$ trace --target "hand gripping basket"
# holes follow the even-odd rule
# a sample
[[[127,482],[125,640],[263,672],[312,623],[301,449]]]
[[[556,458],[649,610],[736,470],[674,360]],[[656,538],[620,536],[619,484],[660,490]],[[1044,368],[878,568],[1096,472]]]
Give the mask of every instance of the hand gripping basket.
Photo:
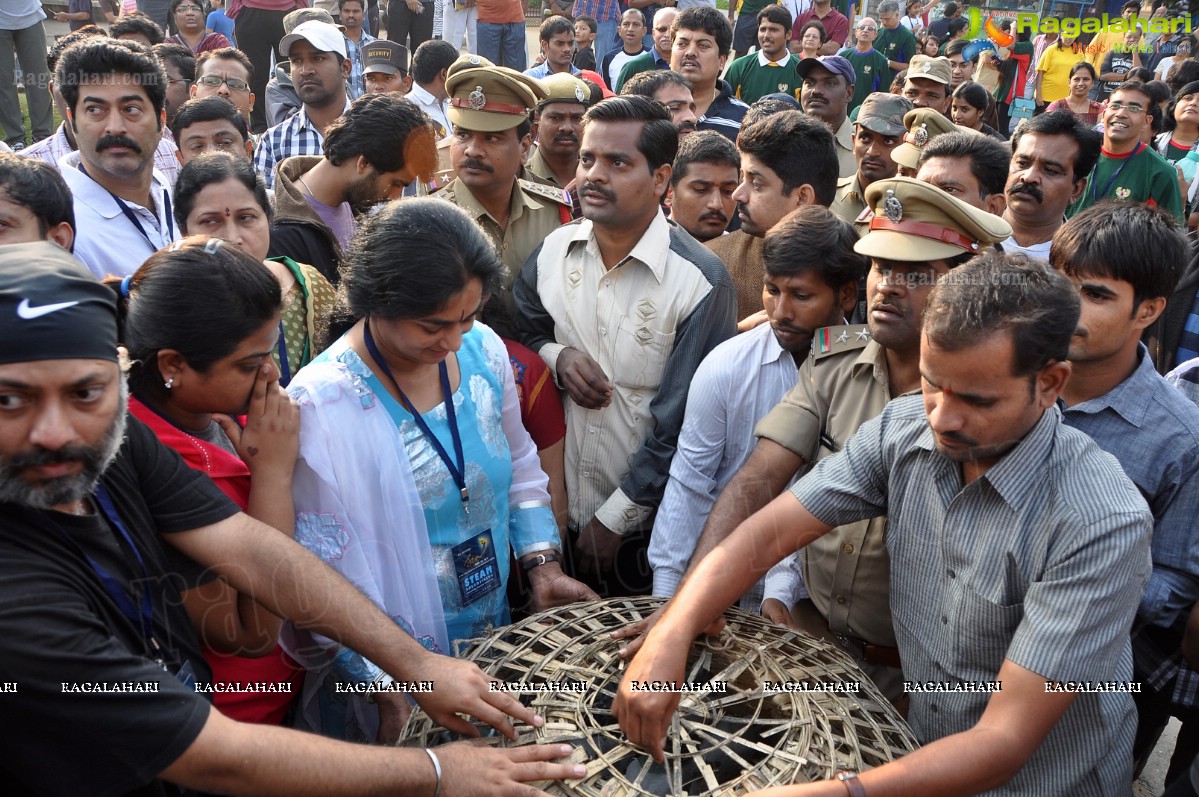
[[[575,747],[575,759],[587,762],[586,778],[538,785],[549,793],[568,797],[731,796],[769,787],[825,779],[842,769],[865,770],[902,756],[919,746],[902,719],[851,659],[841,649],[738,610],[727,611],[728,626],[719,636],[702,638],[691,646],[685,683],[672,685],[683,692],[667,741],[665,766],[626,740],[610,710],[624,667],[617,653],[624,643],[610,638],[610,633],[652,613],[663,601],[655,598],[628,598],[574,604],[533,615],[522,622],[495,630],[491,636],[461,643],[458,653],[504,683],[523,682],[534,686],[517,696],[547,720],[541,728],[520,727],[518,743],[566,743]],[[460,737],[435,724],[418,707],[409,718],[401,744],[428,748]],[[514,745],[489,727],[478,726],[490,745]]]

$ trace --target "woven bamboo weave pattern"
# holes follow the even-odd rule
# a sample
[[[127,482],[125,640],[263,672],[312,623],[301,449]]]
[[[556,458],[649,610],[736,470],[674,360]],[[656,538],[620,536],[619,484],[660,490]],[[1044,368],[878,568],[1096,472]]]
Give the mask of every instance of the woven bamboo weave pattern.
[[[737,610],[727,611],[728,627],[719,635],[694,642],[688,659],[687,684],[727,684],[727,691],[684,691],[667,742],[664,767],[626,740],[610,710],[624,667],[617,653],[623,643],[610,639],[610,633],[652,613],[663,601],[655,598],[627,598],[575,604],[534,615],[519,623],[496,630],[491,636],[461,644],[458,653],[501,681],[540,684],[543,691],[527,691],[517,696],[547,720],[541,728],[518,727],[519,743],[568,743],[575,747],[575,758],[588,764],[585,779],[538,785],[551,794],[585,797],[733,795],[778,785],[824,779],[843,769],[864,770],[897,758],[918,747],[914,737],[890,704],[844,652],[825,643]],[[455,740],[458,736],[435,724],[417,708],[410,717],[401,744],[426,747]],[[830,691],[766,691],[764,684],[834,685]],[[490,744],[506,746],[512,743],[483,725],[479,728]]]

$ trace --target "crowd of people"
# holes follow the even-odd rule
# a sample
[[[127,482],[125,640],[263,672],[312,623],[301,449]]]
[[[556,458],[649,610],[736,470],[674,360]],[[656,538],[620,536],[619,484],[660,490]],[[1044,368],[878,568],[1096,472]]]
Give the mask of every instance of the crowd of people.
[[[0,153],[0,648],[0,777],[23,793],[502,795],[531,783],[584,776],[583,752],[559,746],[391,748],[414,704],[464,736],[545,722],[455,651],[518,616],[578,601],[647,594],[669,599],[649,620],[615,632],[612,652],[627,660],[613,710],[627,739],[662,760],[679,693],[636,688],[638,682],[684,682],[688,646],[733,605],[839,646],[906,719],[923,747],[884,767],[784,789],[788,794],[1125,794],[1172,716],[1183,721],[1168,775],[1171,797],[1199,786],[1199,266],[1190,235],[1199,225],[1199,70],[1187,37],[1141,31],[1139,3],[1124,9],[1132,31],[1087,46],[1044,34],[970,56],[958,5],[884,0],[863,17],[828,1],[631,6],[600,0],[549,4],[530,64],[520,3],[400,2],[298,2],[144,2],[141,12],[65,18],[75,28],[46,47],[38,3],[0,15],[21,64],[35,141],[27,141],[0,93],[0,122],[15,153]],[[63,768],[63,748],[84,760]]]

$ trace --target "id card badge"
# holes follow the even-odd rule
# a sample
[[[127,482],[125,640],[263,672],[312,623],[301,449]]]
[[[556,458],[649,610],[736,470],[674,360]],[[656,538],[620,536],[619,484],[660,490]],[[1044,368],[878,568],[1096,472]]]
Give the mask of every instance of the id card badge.
[[[196,674],[193,666],[190,660],[185,660],[182,666],[176,674],[177,679],[188,688],[194,690],[196,683]]]
[[[491,532],[489,529],[474,535],[466,541],[452,548],[451,552],[463,606],[469,605],[500,587],[500,575]]]

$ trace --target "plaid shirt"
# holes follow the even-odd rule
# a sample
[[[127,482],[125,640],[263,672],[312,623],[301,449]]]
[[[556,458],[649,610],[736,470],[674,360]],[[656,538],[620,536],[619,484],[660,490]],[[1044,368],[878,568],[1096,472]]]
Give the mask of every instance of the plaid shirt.
[[[302,155],[323,155],[323,136],[309,120],[305,109],[302,105],[295,115],[264,132],[254,154],[254,167],[256,172],[262,176],[268,189],[274,188],[276,166],[286,158]],[[351,104],[347,98],[345,109]]]
[[[364,31],[361,35],[361,39],[357,44],[347,37],[343,37],[345,41],[347,54],[351,64],[351,74],[346,86],[351,100],[357,99],[365,93],[363,48],[371,42],[377,41],[376,37],[371,36]]]
[[[57,168],[62,157],[75,151],[71,146],[64,131],[65,121],[53,135],[26,148],[19,153],[23,156],[37,158]],[[177,147],[169,130],[164,127],[162,137],[155,152],[155,166],[165,177],[172,188],[176,182],[181,166],[177,156]]]
[[[573,11],[575,17],[583,15],[594,17],[598,22],[613,21],[619,21],[623,8],[619,0],[576,0]]]

